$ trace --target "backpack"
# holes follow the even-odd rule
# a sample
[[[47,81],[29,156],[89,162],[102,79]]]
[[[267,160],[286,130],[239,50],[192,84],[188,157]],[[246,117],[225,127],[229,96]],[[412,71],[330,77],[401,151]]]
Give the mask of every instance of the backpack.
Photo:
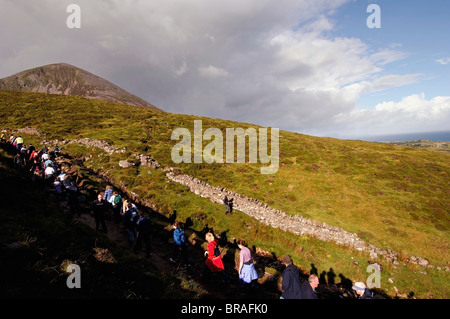
[[[132,225],[135,224],[135,223],[137,219],[137,212],[134,208],[130,208],[132,209],[129,209],[125,212],[123,221],[125,226],[127,227]]]
[[[113,207],[117,207],[122,201],[122,199],[120,195],[116,195],[112,201]]]
[[[134,208],[133,210],[132,208],[130,218],[130,222],[134,224],[137,222],[138,216],[137,212]]]
[[[219,257],[221,254],[221,253],[219,249],[218,244],[214,249],[214,255],[215,257]]]

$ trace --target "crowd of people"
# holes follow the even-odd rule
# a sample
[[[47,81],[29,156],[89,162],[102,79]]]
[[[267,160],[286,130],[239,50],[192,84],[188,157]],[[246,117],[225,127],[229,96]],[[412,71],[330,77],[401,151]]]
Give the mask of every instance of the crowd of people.
[[[3,132],[1,138],[1,143],[9,143],[15,151],[14,164],[17,170],[30,174],[33,183],[44,183],[53,189],[58,199],[66,197],[71,211],[80,213],[78,198],[78,187],[60,168],[56,160],[60,155],[61,149],[56,145],[51,152],[45,145],[39,150],[31,144],[26,145],[22,137],[11,135],[7,141]],[[123,229],[128,235],[129,243],[135,253],[139,254],[145,244],[145,255],[148,259],[152,255],[151,238],[151,221],[129,198],[123,196],[109,184],[104,191],[98,193],[96,198],[91,204],[91,212],[95,221],[95,230],[108,233],[106,220],[111,218],[118,230]],[[306,281],[302,281],[299,271],[289,256],[284,256],[281,261],[285,266],[280,285],[281,299],[319,299],[316,290],[319,284],[319,277],[315,274],[311,274]],[[220,273],[224,283],[230,284],[230,278],[225,270],[219,243],[213,233],[207,232],[205,236],[207,247],[204,253],[205,260],[201,278],[206,281],[212,273]],[[251,251],[244,240],[238,240],[237,245],[240,252],[239,256],[238,275],[240,285],[246,287],[254,287],[258,277]],[[173,225],[173,251],[169,261],[174,264],[180,262],[187,267],[191,266],[188,256],[188,246],[186,240],[183,222],[175,221]],[[352,288],[359,299],[373,299],[374,295],[363,282],[356,282]],[[226,214],[232,214],[233,200],[225,196],[223,202],[226,207]]]
[[[106,219],[111,218],[113,221],[115,226],[119,231],[122,229],[126,231],[128,235],[128,240],[131,247],[133,247],[133,251],[138,255],[141,251],[144,244],[145,246],[145,254],[148,259],[152,255],[151,240],[151,223],[149,217],[145,216],[141,210],[128,198],[123,196],[116,190],[114,190],[112,186],[108,185],[103,193],[98,193],[97,198],[92,205],[92,211],[95,221],[95,229],[99,231],[108,232],[106,223]]]
[[[61,154],[61,149],[57,145],[51,150],[45,145],[39,150],[31,144],[26,145],[21,135],[16,136],[12,133],[7,140],[4,131],[1,136],[1,143],[8,143],[10,147],[15,153],[13,161],[16,169],[20,172],[30,175],[32,182],[49,188],[56,196],[58,200],[66,199],[71,213],[81,214],[79,199],[79,189],[74,181],[65,173],[61,169],[56,160]],[[127,198],[121,196],[117,190],[114,190],[112,186],[108,185],[103,193],[97,194],[97,198],[91,203],[91,212],[95,221],[95,230],[107,233],[108,230],[106,220],[111,217],[119,231],[123,225],[123,229],[127,231],[130,245],[133,247],[134,252],[139,253],[145,244],[146,252],[146,258],[151,256],[150,226],[151,227],[150,219],[139,210],[136,205]]]
[[[74,182],[62,171],[55,159],[59,157],[61,149],[56,145],[51,151],[45,144],[41,149],[37,149],[32,143],[25,144],[21,135],[16,136],[12,133],[7,141],[3,132],[0,141],[9,144],[15,153],[13,160],[15,168],[22,173],[29,174],[33,183],[50,187],[54,190],[58,199],[67,198],[71,212],[79,212],[78,192],[78,188]]]

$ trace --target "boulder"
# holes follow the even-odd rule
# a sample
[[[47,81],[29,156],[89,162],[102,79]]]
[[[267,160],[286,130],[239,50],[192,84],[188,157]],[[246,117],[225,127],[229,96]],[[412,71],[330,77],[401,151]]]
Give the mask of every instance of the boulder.
[[[123,168],[128,168],[134,166],[134,164],[130,162],[129,162],[126,160],[123,160],[119,161],[119,166]]]

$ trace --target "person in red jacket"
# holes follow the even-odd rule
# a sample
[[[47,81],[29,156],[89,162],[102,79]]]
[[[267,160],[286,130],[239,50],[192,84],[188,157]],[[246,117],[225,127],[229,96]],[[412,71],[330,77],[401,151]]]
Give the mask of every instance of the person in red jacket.
[[[230,280],[224,269],[224,265],[218,245],[218,241],[217,241],[212,233],[208,232],[205,236],[205,238],[208,243],[207,247],[207,251],[205,251],[205,255],[207,258],[205,262],[205,266],[204,270],[202,274],[202,278],[207,278],[210,272],[217,272],[221,273],[226,283],[230,283]]]

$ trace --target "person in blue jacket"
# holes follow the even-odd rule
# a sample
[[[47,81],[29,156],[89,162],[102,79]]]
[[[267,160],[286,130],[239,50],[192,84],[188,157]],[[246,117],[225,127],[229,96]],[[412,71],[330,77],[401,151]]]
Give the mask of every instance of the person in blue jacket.
[[[134,251],[137,254],[139,254],[142,248],[142,243],[144,243],[146,247],[146,258],[152,257],[151,240],[151,228],[152,230],[151,223],[149,217],[146,216],[145,217],[141,209],[138,212],[138,219],[136,223],[136,231],[137,229]]]
[[[169,259],[173,263],[177,262],[177,261],[180,257],[180,255],[185,266],[190,266],[190,264],[187,257],[186,250],[186,242],[184,228],[184,224],[180,222],[175,221],[173,225],[174,231],[173,233],[174,247],[172,258]]]

